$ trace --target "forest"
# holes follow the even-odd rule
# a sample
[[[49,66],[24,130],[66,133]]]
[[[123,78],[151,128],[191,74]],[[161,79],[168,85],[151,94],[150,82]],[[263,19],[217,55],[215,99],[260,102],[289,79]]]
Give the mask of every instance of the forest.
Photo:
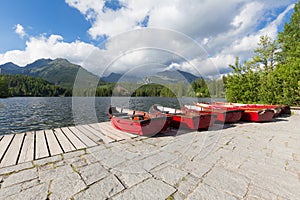
[[[60,87],[52,84],[40,78],[22,75],[1,75],[0,78],[0,97],[5,97],[24,96],[28,96],[39,97],[44,96],[48,97],[53,96],[71,96],[71,90],[66,88]]]
[[[257,47],[254,51],[254,55],[250,60],[240,64],[239,57],[236,58],[235,64],[228,65],[233,69],[233,73],[224,77],[226,92],[226,99],[231,102],[254,103],[279,104],[293,105],[300,106],[300,21],[300,2],[296,3],[289,23],[285,24],[283,31],[279,33],[277,38],[273,41],[268,35],[261,36]]]

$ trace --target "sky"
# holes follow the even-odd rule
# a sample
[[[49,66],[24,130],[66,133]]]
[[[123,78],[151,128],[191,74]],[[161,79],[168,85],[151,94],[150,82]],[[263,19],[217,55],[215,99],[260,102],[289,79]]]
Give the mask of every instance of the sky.
[[[100,76],[113,72],[124,73],[144,73],[172,69],[183,70],[198,75],[216,75],[230,72],[229,64],[233,64],[237,56],[243,61],[251,58],[261,35],[267,35],[275,40],[278,33],[283,30],[284,23],[288,22],[293,10],[293,6],[298,0],[229,0],[225,1],[207,0],[87,0],[0,0],[0,64],[12,62],[22,67],[41,58],[65,58]]]

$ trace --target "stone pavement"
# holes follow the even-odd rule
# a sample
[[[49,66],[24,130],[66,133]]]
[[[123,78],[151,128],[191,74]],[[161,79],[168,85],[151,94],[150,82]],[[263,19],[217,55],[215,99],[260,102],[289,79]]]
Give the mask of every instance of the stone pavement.
[[[227,126],[223,129],[188,133],[175,136],[167,136],[147,138],[137,138],[98,146],[51,157],[0,169],[0,199],[121,199],[255,199],[300,199],[300,114],[285,118],[280,118],[270,123],[240,123]]]

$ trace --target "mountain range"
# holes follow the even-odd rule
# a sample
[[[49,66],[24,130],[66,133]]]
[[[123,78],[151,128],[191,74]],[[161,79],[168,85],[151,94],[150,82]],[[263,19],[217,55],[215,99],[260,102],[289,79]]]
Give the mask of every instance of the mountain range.
[[[105,77],[100,78],[94,74],[88,71],[79,65],[74,64],[65,59],[58,58],[53,60],[51,59],[39,59],[34,62],[23,67],[21,67],[11,62],[1,65],[0,64],[1,74],[18,74],[42,78],[43,79],[49,82],[60,86],[65,87],[71,88],[74,84],[77,74],[80,69],[81,72],[80,83],[87,86],[91,84],[99,81],[112,82],[126,82],[147,84],[148,83],[155,83],[164,84],[177,83],[182,81],[186,84],[200,78],[190,73],[178,70],[170,70],[159,72],[155,74],[146,76],[144,77],[140,77],[133,75],[128,76],[123,74],[116,73],[112,73]]]
[[[167,70],[165,71],[159,72],[155,74],[143,77],[141,77],[130,75],[126,75],[118,73],[112,73],[105,77],[100,78],[104,81],[109,82],[116,82],[120,81],[121,82],[142,83],[150,83],[167,84],[171,84],[181,82],[185,82],[183,83],[188,84],[197,79],[199,79],[200,78],[190,73],[179,70]]]
[[[54,60],[50,59],[40,59],[32,63],[25,66],[26,67],[21,67],[15,64],[10,62],[2,65],[0,65],[2,75],[3,74],[14,74],[12,75],[18,74],[30,76],[37,77],[41,78],[51,83],[65,87],[72,87],[76,78],[78,70],[81,70],[81,73],[84,78],[85,82],[87,82],[83,84],[87,84],[92,81],[98,81],[99,77],[89,72],[80,66],[69,62],[68,60],[60,58]]]

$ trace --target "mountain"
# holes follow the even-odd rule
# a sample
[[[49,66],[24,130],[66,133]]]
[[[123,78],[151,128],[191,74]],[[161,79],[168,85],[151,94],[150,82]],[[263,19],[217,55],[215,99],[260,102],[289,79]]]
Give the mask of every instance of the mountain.
[[[102,80],[106,82],[115,83],[120,81],[121,82],[136,83],[141,82],[143,78],[141,77],[136,76],[132,75],[125,75],[117,73],[113,73],[115,72],[112,73],[105,77],[101,77],[101,81]]]
[[[1,74],[20,74],[21,72],[21,68],[17,65],[13,64],[15,63],[10,62],[5,64],[4,64],[0,66],[1,70]]]
[[[108,75],[108,76],[100,78],[104,81],[107,82],[118,82],[118,81],[122,76],[122,74],[116,73],[112,73]]]
[[[163,84],[174,83],[183,82],[186,84],[188,84],[193,81],[200,78],[190,73],[179,70],[167,70],[165,71],[156,73],[155,75],[151,76],[148,77],[150,81],[150,82],[154,82]]]
[[[197,79],[199,79],[200,78],[190,73],[178,70],[167,70],[165,71],[156,73],[156,74],[143,77],[133,76],[132,75],[128,76],[121,74],[116,73],[112,73],[106,77],[102,77],[101,79],[107,82],[116,82],[120,81],[121,82],[142,83],[155,83],[164,84],[177,83],[182,81],[186,84],[187,84]]]
[[[83,85],[94,83],[99,81],[99,78],[95,75],[89,72],[80,66],[69,62],[68,60],[60,58],[54,60],[48,59],[40,59],[32,63],[27,65],[24,67],[20,67],[12,63],[7,63],[3,65],[0,65],[2,75],[3,74],[18,74],[37,77],[41,78],[51,83],[65,87],[72,87],[76,78],[78,72],[80,69],[81,75],[80,80]]]

